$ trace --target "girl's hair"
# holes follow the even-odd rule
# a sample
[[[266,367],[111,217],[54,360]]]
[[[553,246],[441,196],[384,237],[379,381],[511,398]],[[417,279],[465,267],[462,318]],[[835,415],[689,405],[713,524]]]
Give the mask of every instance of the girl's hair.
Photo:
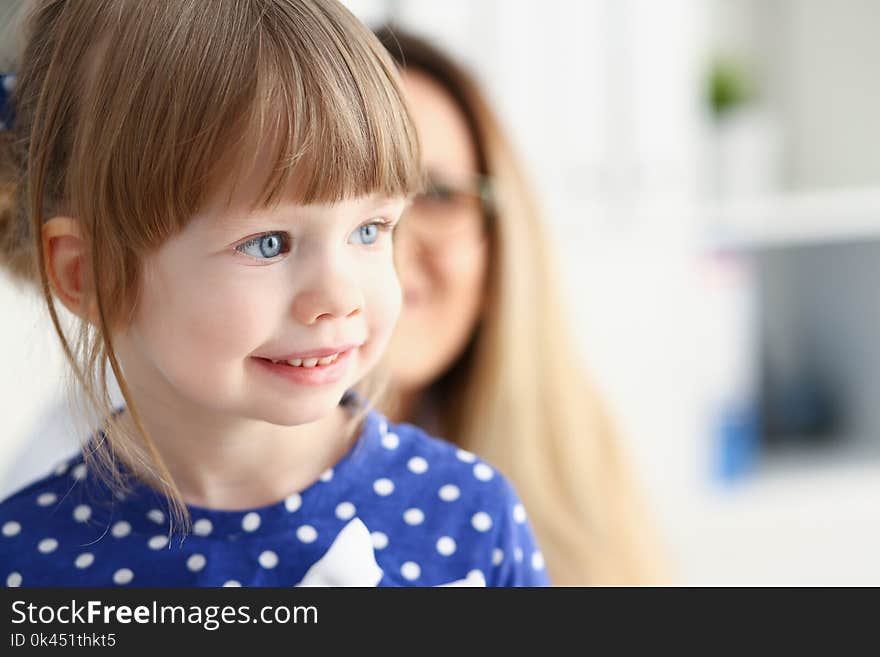
[[[187,509],[134,404],[114,350],[112,335],[130,321],[137,301],[143,259],[181,229],[214,192],[230,190],[258,165],[258,156],[269,147],[272,166],[253,207],[276,205],[292,184],[294,203],[332,202],[369,193],[407,195],[418,190],[422,181],[417,136],[402,99],[395,65],[374,36],[336,0],[34,0],[24,6],[14,101],[15,129],[0,136],[0,259],[17,277],[39,285],[74,375],[72,392],[84,412],[106,420],[105,437],[85,454],[90,466],[124,493],[131,484],[117,460],[136,465],[169,498],[172,530],[190,527]],[[72,341],[61,326],[46,271],[41,225],[57,214],[76,218],[83,232],[87,257],[83,264],[86,287],[98,319],[95,327],[82,319]],[[127,435],[113,413],[108,387],[108,364],[116,378],[137,432]]]
[[[401,67],[426,74],[441,85],[454,100],[467,123],[476,151],[481,174],[493,182],[489,222],[490,268],[484,310],[474,336],[463,354],[423,395],[430,416],[439,418],[438,432],[464,448],[480,454],[509,476],[523,499],[546,558],[549,574],[555,584],[646,584],[665,580],[665,565],[622,452],[617,430],[577,361],[578,348],[569,334],[553,271],[553,260],[543,233],[541,218],[526,178],[497,119],[473,79],[447,56],[426,42],[395,27],[384,27],[376,33]]]

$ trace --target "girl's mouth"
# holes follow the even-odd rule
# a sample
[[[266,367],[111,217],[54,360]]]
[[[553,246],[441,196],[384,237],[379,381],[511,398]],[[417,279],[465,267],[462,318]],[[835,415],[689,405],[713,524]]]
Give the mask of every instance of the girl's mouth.
[[[297,384],[306,385],[326,385],[335,383],[342,379],[346,372],[352,355],[357,347],[353,347],[344,351],[318,358],[295,359],[280,361],[259,357],[252,358],[263,370]]]

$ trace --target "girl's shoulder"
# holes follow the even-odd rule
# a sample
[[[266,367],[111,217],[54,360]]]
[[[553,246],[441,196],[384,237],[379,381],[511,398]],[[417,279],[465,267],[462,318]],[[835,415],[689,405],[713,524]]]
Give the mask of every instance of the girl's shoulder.
[[[83,461],[83,453],[79,452],[58,463],[52,470],[0,499],[0,518],[14,509],[26,509],[32,505],[38,508],[51,506],[64,496],[81,481],[86,478],[86,467]]]
[[[88,496],[92,488],[83,485],[88,477],[81,453],[59,463],[52,471],[9,495],[0,502],[0,561],[5,567],[1,577],[9,587],[21,584],[21,570],[39,571],[44,580],[40,585],[52,585],[54,578],[53,568],[57,563],[56,556],[72,541],[84,544],[101,536],[96,523],[101,517],[101,505]],[[60,528],[74,526],[74,530]]]
[[[385,469],[389,474],[396,473],[403,483],[412,483],[412,486],[403,486],[403,492],[417,495],[434,492],[432,487],[423,484],[432,483],[441,485],[436,496],[439,501],[451,502],[465,495],[470,500],[496,508],[517,501],[513,487],[503,474],[479,456],[444,439],[430,434],[416,425],[408,423],[392,423],[380,415],[379,431],[382,457],[376,469]]]
[[[378,425],[369,466],[362,469],[366,478],[358,488],[363,491],[358,508],[361,519],[390,544],[402,540],[405,547],[413,549],[408,560],[404,551],[388,551],[388,562],[382,563],[384,549],[376,552],[386,573],[421,574],[417,581],[431,586],[443,581],[482,582],[489,585],[538,585],[546,583],[543,558],[534,538],[525,510],[513,486],[501,472],[477,455],[408,423],[393,424],[377,413]]]

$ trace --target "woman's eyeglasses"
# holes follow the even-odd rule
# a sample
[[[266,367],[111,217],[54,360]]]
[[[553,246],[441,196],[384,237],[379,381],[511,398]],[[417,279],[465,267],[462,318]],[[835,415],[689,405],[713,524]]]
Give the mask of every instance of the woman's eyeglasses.
[[[435,176],[429,176],[425,190],[414,198],[414,205],[431,206],[443,206],[452,207],[475,201],[479,202],[480,208],[485,215],[491,215],[494,210],[494,203],[490,178],[478,174],[470,176],[464,180],[457,180]]]
[[[495,206],[491,182],[487,176],[475,175],[456,177],[431,173],[428,178],[425,189],[414,198],[401,225],[404,231],[410,232],[432,244],[437,244],[437,237],[456,237],[477,239],[484,235],[489,222],[494,215]]]

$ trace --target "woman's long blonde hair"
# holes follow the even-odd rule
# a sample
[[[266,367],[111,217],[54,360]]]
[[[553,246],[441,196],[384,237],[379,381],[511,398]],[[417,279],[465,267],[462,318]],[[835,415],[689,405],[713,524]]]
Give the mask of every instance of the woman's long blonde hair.
[[[189,516],[178,489],[143,424],[114,351],[112,336],[130,320],[137,300],[143,258],[184,227],[211,194],[228,189],[231,200],[236,182],[252,171],[263,144],[271,145],[272,167],[254,206],[275,205],[295,181],[295,203],[330,202],[374,192],[407,196],[422,184],[417,136],[401,96],[396,67],[374,36],[336,0],[35,0],[24,5],[15,97],[15,129],[0,134],[0,260],[15,276],[39,286],[74,376],[72,391],[88,417],[106,418],[105,436],[84,453],[91,469],[123,491],[132,484],[118,461],[132,465],[160,488],[170,503],[171,530],[189,528]],[[83,235],[87,256],[83,266],[88,299],[98,311],[95,327],[82,319],[72,340],[65,336],[47,275],[41,227],[46,220],[60,214],[76,218]],[[130,434],[115,419],[108,387],[108,366],[115,376],[137,432]]]
[[[509,477],[522,498],[543,551],[551,580],[554,584],[648,584],[666,581],[665,561],[631,475],[615,428],[577,358],[578,351],[570,334],[538,208],[528,182],[497,119],[472,78],[450,58],[430,44],[393,26],[377,31],[381,41],[405,70],[420,71],[435,80],[451,95],[466,120],[478,155],[479,173],[491,179],[495,205],[489,220],[489,277],[486,301],[475,335],[461,357],[423,395],[434,407],[430,415],[439,418],[439,434],[460,446],[481,455]]]

